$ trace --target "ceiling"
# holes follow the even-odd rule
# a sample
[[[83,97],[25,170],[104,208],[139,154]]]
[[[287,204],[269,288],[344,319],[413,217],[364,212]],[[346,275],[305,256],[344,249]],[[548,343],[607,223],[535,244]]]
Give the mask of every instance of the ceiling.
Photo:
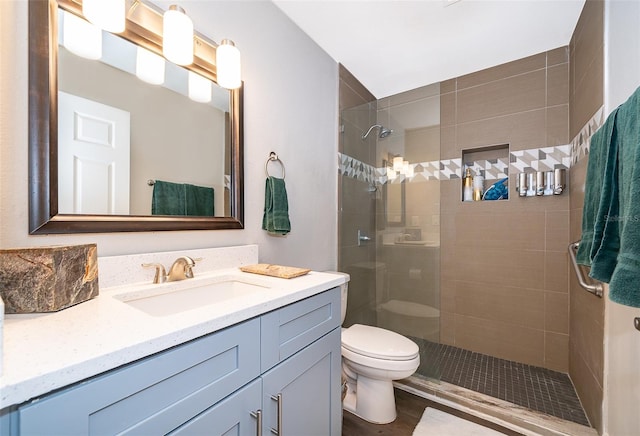
[[[272,0],[278,7],[337,62],[341,63],[365,85],[377,99],[466,74],[569,44],[585,0],[389,0]]]

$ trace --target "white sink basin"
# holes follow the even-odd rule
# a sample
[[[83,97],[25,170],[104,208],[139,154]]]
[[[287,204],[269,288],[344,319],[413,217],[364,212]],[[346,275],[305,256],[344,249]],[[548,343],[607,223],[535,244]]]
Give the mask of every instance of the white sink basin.
[[[166,316],[215,304],[219,304],[232,299],[244,297],[270,289],[269,285],[259,280],[232,275],[215,277],[201,280],[197,279],[188,279],[181,281],[155,285],[151,287],[145,286],[146,289],[124,293],[116,296],[116,298],[133,307],[153,316],[158,317]]]

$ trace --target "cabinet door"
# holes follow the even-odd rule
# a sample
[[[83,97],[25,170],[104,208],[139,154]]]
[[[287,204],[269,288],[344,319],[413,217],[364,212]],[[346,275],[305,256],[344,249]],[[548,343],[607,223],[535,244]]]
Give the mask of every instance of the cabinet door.
[[[340,288],[334,288],[327,291],[278,309],[266,314],[261,317],[261,367],[262,373],[266,371],[339,326],[341,314],[340,301]]]
[[[340,329],[336,328],[315,342],[281,363],[263,375],[263,434],[267,435],[272,433],[272,429],[277,431],[280,436],[317,436],[340,435],[342,417],[340,391],[341,359],[340,338]]]
[[[196,417],[171,433],[172,436],[201,435],[222,435],[226,436],[239,435],[259,435],[257,415],[251,415],[261,409],[262,382],[260,378],[251,383]]]
[[[181,345],[122,367],[29,403],[19,408],[20,435],[81,435],[136,434],[151,435],[164,434],[175,429],[252,380],[259,376],[260,323],[257,318]]]

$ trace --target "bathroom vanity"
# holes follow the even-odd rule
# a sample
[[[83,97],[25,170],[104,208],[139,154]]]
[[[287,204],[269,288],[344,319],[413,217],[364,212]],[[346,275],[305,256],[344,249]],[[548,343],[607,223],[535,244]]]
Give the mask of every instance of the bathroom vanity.
[[[234,434],[337,435],[341,433],[340,360],[340,285],[345,280],[341,276],[315,272],[290,280],[241,273],[237,268],[226,268],[199,274],[195,279],[207,283],[243,283],[264,287],[249,295],[240,294],[197,308],[152,315],[129,303],[131,297],[149,296],[155,285],[124,285],[106,289],[95,299],[55,314],[11,317],[6,325],[5,371],[0,380],[1,400],[0,433],[9,435],[28,434],[226,434],[232,429]],[[46,342],[66,331],[57,343],[43,344],[41,350],[29,349],[28,340],[37,330]]]

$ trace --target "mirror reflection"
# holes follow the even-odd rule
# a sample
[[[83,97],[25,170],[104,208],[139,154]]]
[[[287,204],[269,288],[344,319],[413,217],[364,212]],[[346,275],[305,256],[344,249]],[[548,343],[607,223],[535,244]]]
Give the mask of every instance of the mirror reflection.
[[[133,215],[176,215],[230,217],[230,146],[229,135],[230,92],[205,78],[169,62],[114,34],[102,31],[100,59],[92,60],[78,54],[65,30],[71,18],[77,18],[59,9],[58,63],[58,211],[63,214]],[[144,56],[154,55],[159,65],[154,69],[142,71]],[[203,92],[196,94],[198,83]]]

